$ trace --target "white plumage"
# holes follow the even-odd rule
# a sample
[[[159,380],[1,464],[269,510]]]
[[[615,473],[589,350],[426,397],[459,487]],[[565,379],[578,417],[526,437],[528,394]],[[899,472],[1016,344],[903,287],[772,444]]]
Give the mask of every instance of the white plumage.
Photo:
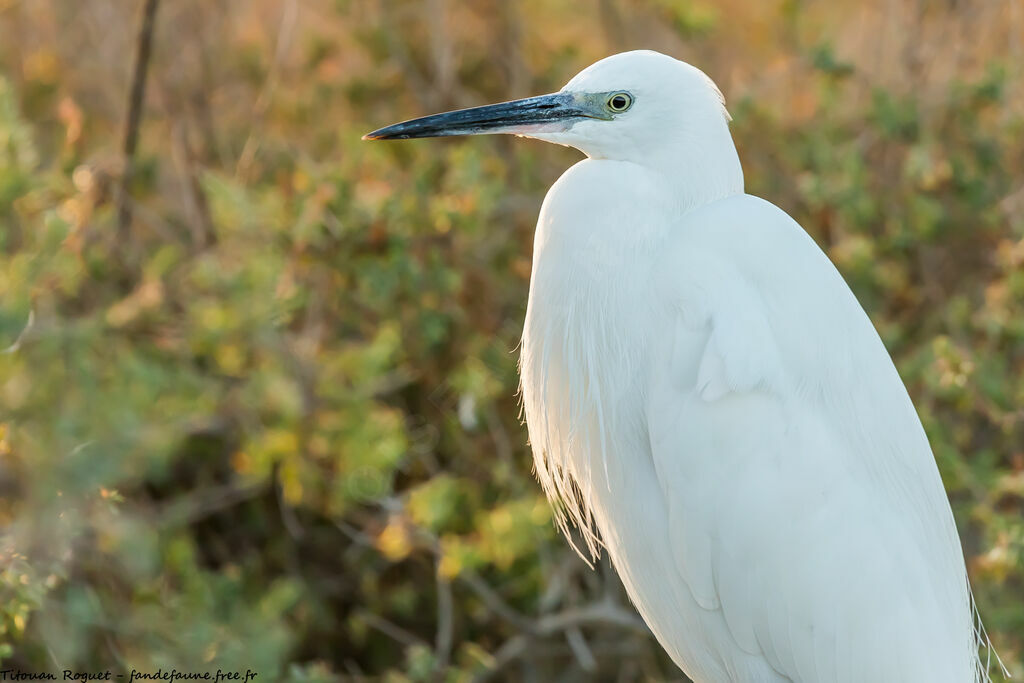
[[[421,119],[370,134],[375,138],[509,131],[579,148],[589,156],[559,178],[544,201],[537,229],[521,360],[522,396],[538,477],[562,518],[582,529],[591,553],[603,542],[633,601],[673,660],[695,681],[956,682],[988,680],[978,657],[979,640],[962,552],[950,508],[924,431],[893,363],[864,311],[827,257],[792,219],[772,204],[743,193],[743,178],[720,93],[702,71],[664,55],[645,51],[612,56],[586,69],[547,102],[564,115],[542,114],[541,98]]]

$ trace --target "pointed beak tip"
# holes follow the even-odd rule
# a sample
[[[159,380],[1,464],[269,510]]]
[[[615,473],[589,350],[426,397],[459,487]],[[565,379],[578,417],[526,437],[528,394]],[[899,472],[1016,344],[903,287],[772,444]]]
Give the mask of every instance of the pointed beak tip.
[[[394,126],[390,126],[367,133],[362,136],[361,140],[368,141],[384,141],[409,139],[414,136],[395,130],[393,130]]]

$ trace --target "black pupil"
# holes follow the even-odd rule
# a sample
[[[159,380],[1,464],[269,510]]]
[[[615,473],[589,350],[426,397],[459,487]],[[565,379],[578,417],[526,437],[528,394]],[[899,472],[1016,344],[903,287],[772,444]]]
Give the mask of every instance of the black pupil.
[[[613,108],[619,110],[626,108],[627,104],[627,98],[622,95],[617,95],[612,98],[611,103]]]

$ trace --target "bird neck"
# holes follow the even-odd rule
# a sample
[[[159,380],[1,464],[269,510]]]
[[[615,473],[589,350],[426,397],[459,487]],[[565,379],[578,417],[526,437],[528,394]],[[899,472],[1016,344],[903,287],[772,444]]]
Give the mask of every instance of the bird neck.
[[[648,155],[641,163],[661,175],[674,189],[683,209],[687,211],[717,200],[744,193],[744,180],[742,168],[737,151],[726,122],[722,120],[718,125],[704,126],[699,129],[684,130]]]

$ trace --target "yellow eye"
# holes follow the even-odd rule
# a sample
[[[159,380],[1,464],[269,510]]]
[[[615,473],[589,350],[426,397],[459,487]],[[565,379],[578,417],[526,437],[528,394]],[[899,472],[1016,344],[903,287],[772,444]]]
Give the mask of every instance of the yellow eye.
[[[607,105],[613,112],[620,113],[629,109],[633,103],[633,98],[628,92],[616,92],[609,96],[607,101]]]

